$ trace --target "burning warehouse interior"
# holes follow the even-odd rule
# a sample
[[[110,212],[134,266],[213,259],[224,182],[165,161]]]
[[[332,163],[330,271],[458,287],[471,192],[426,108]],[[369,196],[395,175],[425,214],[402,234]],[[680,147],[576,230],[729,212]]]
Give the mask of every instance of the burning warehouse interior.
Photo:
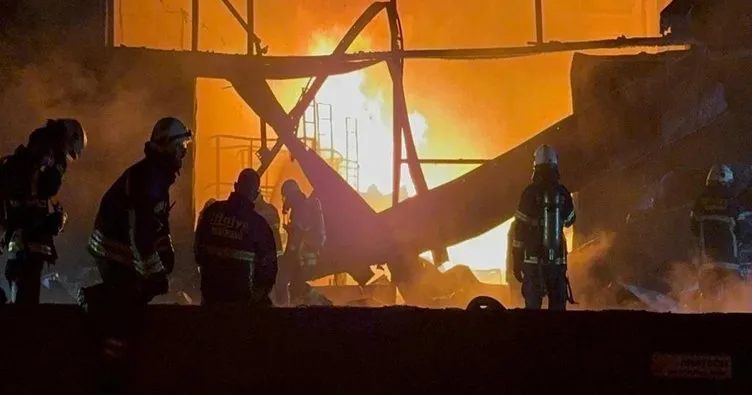
[[[0,357],[0,377],[18,377],[0,384],[6,393],[36,393],[48,389],[79,394],[93,374],[123,392],[127,383],[142,392],[220,393],[249,390],[277,393],[291,388],[325,388],[335,392],[374,391],[385,384],[414,389],[454,388],[475,393],[498,392],[499,369],[509,380],[503,387],[512,392],[538,392],[566,383],[622,383],[625,389],[698,390],[714,384],[735,391],[751,380],[738,374],[749,364],[748,344],[712,333],[743,328],[752,305],[748,275],[745,204],[752,178],[748,75],[750,31],[743,16],[752,16],[752,6],[729,0],[480,0],[466,4],[451,0],[83,0],[63,2],[6,0],[0,4],[0,111],[6,116],[1,141],[10,169],[45,119],[77,119],[86,131],[88,142],[66,146],[69,161],[59,194],[48,202],[61,220],[54,241],[55,265],[44,264],[38,283],[41,306],[10,303],[0,308],[0,319],[11,343]],[[147,156],[174,152],[157,144],[162,141],[180,142],[178,174],[159,212],[169,216],[166,239],[155,233],[148,241],[171,240],[170,265],[157,248],[151,250],[170,273],[144,311],[113,305],[97,310],[86,291],[109,282],[101,265],[105,248],[115,248],[103,230],[118,227],[103,207],[125,169]],[[244,183],[241,171],[251,168],[259,175],[252,199],[277,236],[273,243],[279,269],[267,309],[205,306],[210,266],[203,262],[202,222],[246,229],[250,225],[224,221]],[[536,177],[550,167],[565,187],[557,192],[556,233],[561,257],[538,258],[566,271],[547,272],[528,255],[526,203],[535,164]],[[324,236],[313,258],[300,258],[306,270],[284,272],[303,210],[295,208],[289,187],[291,179],[308,206],[319,209]],[[14,302],[20,301],[18,244],[11,220],[5,223],[3,292]],[[721,183],[740,211],[718,226],[718,213],[701,214],[713,181]],[[9,219],[17,203],[23,172],[3,170],[4,212]],[[529,294],[541,288],[551,308],[556,298],[574,312],[536,312]],[[558,368],[542,383],[530,383],[529,366],[557,367],[563,357],[578,369]],[[92,345],[90,338],[126,343],[128,357],[102,357],[112,346]],[[136,165],[122,183],[131,192],[132,177],[156,177],[147,165]],[[124,250],[136,263],[141,252],[133,232],[124,237]],[[34,380],[27,368],[49,365],[55,382]],[[365,390],[360,375],[378,367],[387,371]],[[711,244],[731,240],[725,258],[710,257]],[[293,299],[295,281],[307,286],[310,298]],[[257,367],[259,354],[285,368]],[[188,363],[198,363],[200,373],[186,379]],[[248,372],[267,380],[249,385]],[[253,288],[263,275],[251,268]],[[175,122],[159,129],[163,117],[174,117]],[[550,195],[529,199],[536,208]],[[303,361],[318,360],[321,372]],[[79,136],[63,126],[67,139]]]

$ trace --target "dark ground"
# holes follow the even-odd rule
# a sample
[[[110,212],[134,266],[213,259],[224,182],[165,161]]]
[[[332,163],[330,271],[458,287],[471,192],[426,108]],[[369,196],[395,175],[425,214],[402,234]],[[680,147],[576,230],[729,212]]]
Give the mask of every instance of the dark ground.
[[[752,325],[752,316],[726,314],[704,315],[680,315],[633,312],[576,312],[558,313],[515,311],[501,312],[396,308],[371,309],[345,308],[275,309],[265,311],[209,310],[198,307],[150,306],[135,338],[130,369],[134,389],[140,394],[225,394],[340,393],[344,394],[427,393],[477,394],[482,393],[623,393],[741,393],[752,384],[752,343],[747,339]],[[0,331],[3,341],[0,356],[0,394],[84,394],[97,363],[82,313],[75,306],[45,305],[33,310],[9,306],[0,307]],[[732,377],[722,380],[656,378],[655,353],[730,357]],[[712,370],[707,363],[691,367],[700,374]]]

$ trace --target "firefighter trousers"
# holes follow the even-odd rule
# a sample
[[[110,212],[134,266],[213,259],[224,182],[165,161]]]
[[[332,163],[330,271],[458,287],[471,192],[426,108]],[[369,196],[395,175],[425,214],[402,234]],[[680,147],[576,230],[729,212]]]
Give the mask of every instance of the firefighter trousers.
[[[279,258],[278,265],[278,270],[277,277],[273,291],[274,301],[277,306],[286,306],[290,305],[291,300],[301,293],[305,293],[305,289],[300,289],[308,286],[304,279],[303,267],[301,263],[301,260],[296,251],[287,251]]]
[[[109,303],[121,303],[133,307],[143,306],[149,303],[155,296],[163,294],[167,292],[167,277],[163,275],[157,275],[153,278],[148,279],[142,276],[132,269],[120,263],[104,259],[98,259],[96,263],[103,281],[102,287],[107,295],[105,297]]]
[[[36,305],[40,303],[41,278],[42,270],[46,261],[40,257],[33,256],[33,255],[20,254],[7,260],[5,275],[10,287],[10,302],[15,304],[24,305]]]
[[[302,258],[297,251],[290,251],[281,256],[278,263],[278,269],[277,278],[273,289],[274,301],[277,306],[287,306],[294,302],[308,301],[313,293],[319,296],[307,282],[308,271],[316,265],[317,256],[314,254],[304,254]]]
[[[525,300],[525,308],[538,310],[542,308],[543,298],[548,297],[548,310],[565,311],[568,298],[568,290],[566,272],[566,265],[542,265],[525,263],[523,267],[523,272],[522,295]]]
[[[146,279],[135,271],[121,263],[100,258],[95,261],[103,282],[83,290],[83,301],[89,312],[93,332],[99,354],[94,374],[94,393],[116,395],[129,393],[129,384],[132,380],[130,369],[133,363],[130,354],[136,340],[135,333],[143,326],[145,307],[158,292],[154,280]]]

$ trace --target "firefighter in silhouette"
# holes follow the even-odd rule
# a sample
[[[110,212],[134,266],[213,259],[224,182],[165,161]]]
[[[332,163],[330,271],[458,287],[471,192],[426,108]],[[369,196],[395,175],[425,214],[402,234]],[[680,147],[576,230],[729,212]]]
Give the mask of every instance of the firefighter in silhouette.
[[[100,300],[127,306],[145,305],[156,296],[168,293],[168,276],[174,268],[174,254],[169,223],[170,203],[169,190],[178,175],[192,138],[192,133],[179,119],[167,117],[160,120],[154,125],[151,136],[144,149],[145,157],[125,171],[108,190],[102,198],[92,234],[89,239],[88,250],[94,257],[103,280],[102,284],[84,290],[82,303],[89,304]]]
[[[573,225],[576,217],[573,202],[569,191],[559,182],[560,178],[557,153],[549,145],[542,145],[534,152],[534,171],[531,184],[523,191],[515,216],[513,247],[514,275],[517,280],[522,283],[522,294],[525,300],[525,306],[529,309],[541,309],[543,297],[548,296],[548,310],[566,310],[567,302],[574,303],[567,275],[567,249],[563,229]]]
[[[231,304],[261,306],[271,306],[270,294],[277,275],[277,250],[272,230],[266,219],[254,210],[254,202],[259,194],[259,175],[252,169],[245,169],[240,174],[234,188],[227,201],[216,201],[208,205],[202,212],[199,219],[195,239],[195,257],[200,269],[201,279],[202,305]]]
[[[306,281],[312,269],[314,269],[321,249],[326,241],[326,230],[320,202],[317,198],[305,196],[296,181],[288,180],[283,183],[281,190],[283,199],[283,215],[289,215],[289,221],[283,225],[288,235],[286,247],[280,262],[280,269],[275,290],[275,298],[278,305],[332,305],[331,301],[308,285]]]
[[[13,154],[0,159],[0,170],[2,202],[2,225],[4,232],[2,247],[8,258],[5,275],[10,285],[10,302],[17,304],[39,304],[40,295],[41,273],[45,264],[53,265],[58,258],[53,239],[64,229],[67,217],[59,202],[53,201],[61,187],[68,163],[78,158],[87,144],[87,136],[80,122],[74,119],[54,119],[32,132],[26,146],[20,145]]]
[[[691,229],[697,241],[697,247],[700,278],[699,283],[704,302],[711,303],[721,297],[725,280],[734,273],[743,280],[748,277],[752,256],[750,252],[750,242],[752,238],[752,213],[747,201],[733,191],[734,173],[728,165],[714,165],[709,171],[706,180],[706,188],[696,201],[691,214]]]

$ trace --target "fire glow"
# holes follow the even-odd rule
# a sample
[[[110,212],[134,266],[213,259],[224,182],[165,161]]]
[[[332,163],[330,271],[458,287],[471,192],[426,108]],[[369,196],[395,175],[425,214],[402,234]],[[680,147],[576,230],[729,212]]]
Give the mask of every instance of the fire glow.
[[[366,94],[364,87],[368,81],[366,71],[360,70],[348,74],[329,77],[316,97],[317,101],[332,105],[332,111],[338,117],[352,117],[358,120],[359,130],[358,138],[361,149],[359,153],[360,177],[360,191],[364,192],[374,186],[383,194],[390,194],[392,186],[393,140],[392,134],[391,109],[385,102],[385,95],[391,94],[390,87],[373,95]],[[504,271],[507,247],[506,243],[510,222],[510,220],[476,238],[465,241],[449,248],[450,261],[441,267],[447,270],[459,263],[479,270],[503,269],[498,282],[505,282]],[[431,123],[423,114],[417,111],[409,111],[409,119],[413,137],[419,156],[425,148]],[[309,48],[309,55],[323,55],[331,53],[336,45],[335,37],[319,33],[313,35]],[[446,172],[436,171],[426,174],[427,184],[432,185],[439,185],[452,180],[457,176],[456,168],[451,170],[445,166]],[[339,149],[345,146],[344,120],[333,122],[334,147],[321,147]],[[401,186],[406,188],[409,196],[414,196],[416,192],[408,173],[404,171],[401,180]],[[459,157],[478,157],[475,152],[459,151],[454,154]],[[430,254],[426,253],[423,257],[430,259]],[[403,158],[406,147],[402,146]]]

